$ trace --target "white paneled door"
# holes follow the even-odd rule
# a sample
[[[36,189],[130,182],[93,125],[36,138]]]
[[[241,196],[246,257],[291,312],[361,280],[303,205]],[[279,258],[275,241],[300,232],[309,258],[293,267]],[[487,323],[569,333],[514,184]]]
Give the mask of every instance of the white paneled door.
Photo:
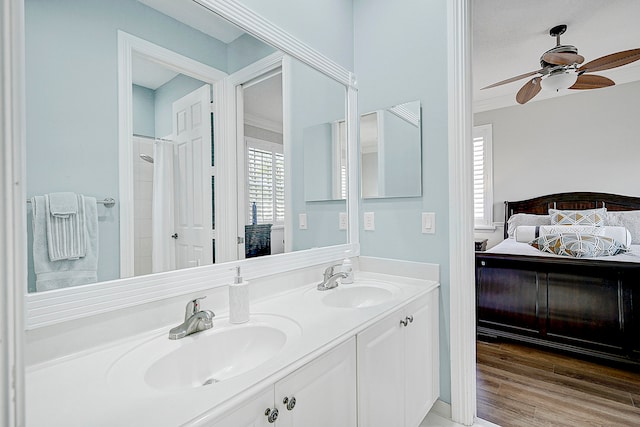
[[[210,118],[211,86],[205,85],[173,103],[173,133],[175,141],[175,215],[176,227],[173,235],[176,242],[176,268],[184,268],[212,264],[213,254],[211,232],[212,205],[211,188],[211,123]]]

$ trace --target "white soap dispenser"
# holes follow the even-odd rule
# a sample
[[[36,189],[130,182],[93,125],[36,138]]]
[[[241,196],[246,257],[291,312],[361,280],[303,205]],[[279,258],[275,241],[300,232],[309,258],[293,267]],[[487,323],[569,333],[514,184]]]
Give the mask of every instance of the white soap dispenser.
[[[346,255],[342,263],[340,271],[347,275],[341,279],[341,284],[352,284],[354,280],[354,277],[352,263],[349,257],[350,251],[346,251]]]
[[[233,324],[246,323],[249,319],[249,282],[243,280],[240,274],[240,267],[236,266],[236,275],[234,279],[234,283],[229,285],[229,322]]]

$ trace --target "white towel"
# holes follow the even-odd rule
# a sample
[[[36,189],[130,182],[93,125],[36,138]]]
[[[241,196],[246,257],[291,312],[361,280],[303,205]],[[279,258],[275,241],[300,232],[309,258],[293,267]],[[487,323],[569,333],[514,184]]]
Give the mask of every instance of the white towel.
[[[84,201],[84,196],[71,193],[52,193],[44,196],[46,217],[47,242],[50,261],[69,260],[74,260],[86,256],[86,223]],[[75,213],[72,213],[73,205],[75,205]],[[70,198],[74,199],[75,203],[70,202]]]
[[[92,197],[84,197],[84,207],[86,222],[86,255],[82,258],[75,260],[68,260],[50,261],[48,253],[45,204],[45,196],[37,196],[32,198],[33,255],[34,263],[34,271],[36,275],[36,288],[37,292],[97,282],[98,254],[98,224],[96,199]]]
[[[49,210],[51,214],[56,217],[66,218],[70,215],[74,215],[78,213],[79,203],[79,196],[72,192],[59,192],[55,193],[49,193],[46,197],[49,201]]]

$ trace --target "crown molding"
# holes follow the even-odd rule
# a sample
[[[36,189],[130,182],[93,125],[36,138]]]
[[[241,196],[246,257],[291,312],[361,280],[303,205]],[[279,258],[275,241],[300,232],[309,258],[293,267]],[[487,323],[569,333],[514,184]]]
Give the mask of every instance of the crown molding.
[[[282,124],[256,115],[245,113],[244,118],[245,125],[247,125],[267,130],[273,132],[281,134],[283,133],[283,129]]]

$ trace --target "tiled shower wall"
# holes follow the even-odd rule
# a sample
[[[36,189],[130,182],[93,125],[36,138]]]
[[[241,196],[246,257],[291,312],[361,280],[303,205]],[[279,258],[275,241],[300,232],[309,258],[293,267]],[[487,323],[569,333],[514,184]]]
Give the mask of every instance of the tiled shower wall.
[[[134,235],[134,249],[135,257],[134,272],[136,276],[141,275],[152,273],[152,206],[153,184],[153,164],[141,159],[139,154],[146,154],[153,157],[153,146],[154,140],[151,138],[133,136],[134,176],[134,214],[135,218]]]

